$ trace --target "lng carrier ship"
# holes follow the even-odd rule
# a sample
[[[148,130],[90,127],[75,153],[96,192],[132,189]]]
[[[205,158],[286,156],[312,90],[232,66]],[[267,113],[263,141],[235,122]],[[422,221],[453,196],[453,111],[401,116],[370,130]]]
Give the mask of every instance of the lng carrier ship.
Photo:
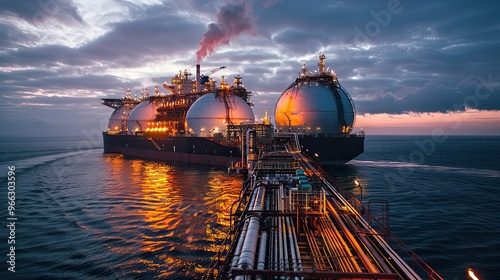
[[[127,90],[127,96],[117,99],[102,99],[103,104],[114,109],[108,123],[107,131],[103,132],[104,153],[118,153],[131,157],[161,161],[200,164],[215,166],[239,166],[246,169],[245,155],[248,149],[245,144],[248,137],[255,137],[255,148],[260,149],[264,147],[291,141],[297,148],[325,165],[336,165],[345,163],[362,153],[364,148],[364,133],[352,134],[355,117],[354,105],[348,93],[340,84],[334,72],[325,70],[325,54],[319,53],[319,70],[309,74],[305,64],[297,78],[282,94],[276,105],[275,112],[276,127],[272,124],[267,113],[262,122],[256,122],[252,109],[251,94],[244,86],[240,75],[235,76],[232,85],[227,82],[223,75],[219,85],[209,76],[225,67],[216,68],[202,75],[200,65],[196,65],[196,76],[194,80],[188,70],[181,71],[171,79],[170,83],[163,83],[163,89],[168,90],[168,94],[160,93],[160,84],[155,85],[154,93],[150,94],[148,88],[142,88],[140,97],[131,95],[131,90]],[[248,136],[247,131],[256,131]]]
[[[120,99],[103,99],[103,104],[115,109],[109,121],[108,130],[103,133],[105,152],[121,153],[126,156],[171,162],[180,162],[229,167],[229,171],[240,170],[244,175],[244,183],[238,199],[231,207],[229,233],[221,243],[202,279],[262,280],[267,279],[444,279],[395,236],[389,228],[388,203],[382,200],[371,200],[364,205],[362,187],[360,200],[339,186],[321,166],[345,163],[363,152],[364,134],[352,134],[356,110],[349,95],[340,84],[334,72],[325,70],[325,55],[319,53],[319,71],[309,73],[305,65],[294,82],[282,93],[275,107],[275,127],[267,114],[261,123],[255,122],[250,100],[251,92],[247,91],[239,75],[235,77],[233,85],[228,84],[223,76],[218,87],[209,75],[223,68],[219,67],[201,76],[199,64],[195,80],[188,71],[180,72],[168,84],[164,83],[163,88],[169,90],[170,94],[161,94],[159,84],[155,86],[154,94],[150,95],[147,89],[143,89],[140,98],[131,96],[131,91],[127,89],[127,96]]]

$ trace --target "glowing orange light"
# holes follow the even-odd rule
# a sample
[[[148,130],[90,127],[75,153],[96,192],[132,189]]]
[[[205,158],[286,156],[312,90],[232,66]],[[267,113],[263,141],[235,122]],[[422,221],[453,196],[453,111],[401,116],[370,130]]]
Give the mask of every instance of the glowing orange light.
[[[468,274],[471,279],[475,280],[479,280],[480,279],[476,276],[475,275],[473,270],[471,269],[473,268],[469,268],[468,270]]]

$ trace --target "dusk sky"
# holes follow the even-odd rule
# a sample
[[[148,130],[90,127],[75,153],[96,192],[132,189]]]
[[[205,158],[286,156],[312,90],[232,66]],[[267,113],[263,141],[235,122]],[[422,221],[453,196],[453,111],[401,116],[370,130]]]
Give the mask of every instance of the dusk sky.
[[[449,134],[500,135],[500,4],[496,1],[415,1],[407,0],[357,1],[313,0],[308,1],[274,0],[235,1],[185,0],[180,1],[156,0],[129,1],[125,0],[100,0],[96,1],[48,0],[27,1],[10,0],[0,3],[0,119],[2,135],[81,135],[104,130],[112,110],[102,105],[100,98],[118,98],[124,96],[128,87],[139,96],[142,85],[153,92],[154,84],[167,81],[180,70],[188,68],[194,73],[197,60],[201,60],[202,73],[220,66],[228,67],[212,76],[219,81],[222,74],[231,78],[240,73],[247,89],[253,92],[254,113],[259,121],[267,109],[272,116],[279,95],[294,80],[305,61],[310,71],[317,69],[317,58],[320,51],[327,55],[326,64],[336,72],[340,82],[353,98],[358,115],[354,132],[362,128],[368,134],[431,134],[437,129]]]

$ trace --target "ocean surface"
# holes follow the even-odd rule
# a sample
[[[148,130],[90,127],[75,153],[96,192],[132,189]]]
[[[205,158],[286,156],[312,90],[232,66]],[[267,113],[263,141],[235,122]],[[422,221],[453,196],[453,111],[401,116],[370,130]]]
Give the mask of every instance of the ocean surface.
[[[242,177],[206,167],[177,165],[125,158],[119,155],[103,154],[101,142],[83,137],[55,138],[0,138],[0,217],[3,224],[0,234],[0,279],[199,279],[218,248],[215,244],[227,236],[225,231],[229,224],[228,215],[232,204],[238,196],[242,183]],[[340,183],[343,188],[352,190],[353,194],[361,196],[360,188],[354,188],[354,179],[361,183],[363,203],[375,199],[383,199],[389,201],[391,230],[445,279],[467,279],[467,269],[471,268],[483,279],[498,279],[500,266],[500,137],[451,136],[438,138],[429,136],[366,136],[365,153],[344,166],[328,170]],[[10,217],[8,210],[8,166],[15,166],[15,210]],[[15,272],[9,272],[10,247],[15,240]],[[9,238],[13,233],[7,225],[15,221],[14,238]]]

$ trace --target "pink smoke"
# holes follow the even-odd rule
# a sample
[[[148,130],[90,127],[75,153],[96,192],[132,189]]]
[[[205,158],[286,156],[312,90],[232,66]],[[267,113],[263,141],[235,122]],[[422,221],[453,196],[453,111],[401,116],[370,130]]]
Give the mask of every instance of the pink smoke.
[[[203,35],[203,39],[199,43],[200,48],[197,52],[197,59],[199,64],[208,54],[213,54],[218,47],[224,45],[229,45],[231,38],[235,37],[244,32],[252,30],[254,21],[253,17],[249,15],[249,12],[244,3],[229,4],[229,3],[221,7],[217,15],[217,22],[209,24],[206,31]]]

